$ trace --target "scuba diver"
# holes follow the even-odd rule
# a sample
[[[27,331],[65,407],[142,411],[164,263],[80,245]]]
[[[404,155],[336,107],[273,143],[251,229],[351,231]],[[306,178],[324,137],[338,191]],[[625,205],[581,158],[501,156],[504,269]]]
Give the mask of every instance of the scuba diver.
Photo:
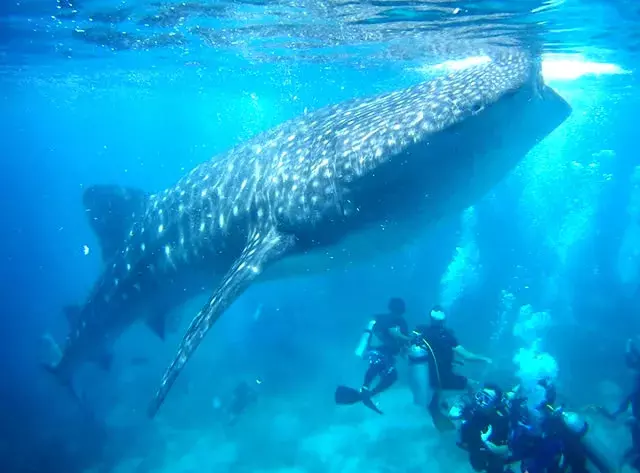
[[[555,391],[547,380],[540,380],[537,385],[544,390],[541,398],[543,402],[533,402],[522,395],[522,390],[517,388],[505,396],[505,403],[509,424],[508,441],[501,445],[493,443],[493,432],[496,427],[492,425],[482,432],[481,439],[483,443],[491,453],[504,459],[504,466],[519,461],[521,473],[589,473],[588,464],[593,465],[601,473],[613,473],[614,469],[608,458],[597,448],[589,434],[589,426],[583,418],[574,412],[565,411],[563,407],[555,407],[546,400],[555,397]]]
[[[462,398],[462,402],[454,405],[449,411],[449,419],[456,421],[460,420],[458,446],[469,453],[469,461],[475,472],[502,473],[507,465],[505,457],[491,450],[485,442],[489,442],[494,449],[507,444],[509,437],[509,426],[508,405],[502,391],[498,386],[486,383],[481,390]]]
[[[366,356],[369,364],[360,390],[345,386],[338,386],[335,392],[335,403],[342,405],[350,405],[360,402],[381,415],[381,410],[375,405],[371,398],[392,386],[397,379],[397,371],[395,367],[395,358],[403,352],[405,348],[412,339],[408,333],[408,325],[404,317],[406,309],[404,300],[400,298],[391,298],[388,304],[388,313],[378,315],[371,321],[362,336],[355,354],[361,357]],[[371,340],[374,334],[381,344],[373,345]],[[376,386],[372,388],[372,383],[378,379]]]
[[[466,361],[478,361],[488,363],[493,363],[490,358],[473,354],[459,344],[452,330],[446,327],[445,322],[446,316],[443,308],[437,305],[430,310],[430,323],[418,325],[414,332],[414,341],[411,345],[409,352],[409,365],[412,388],[415,404],[427,407],[435,425],[440,431],[449,430],[455,428],[450,419],[442,412],[440,402],[440,395],[443,390],[461,390],[468,389],[469,382],[467,378],[454,372],[453,367],[454,363],[462,364],[456,360],[456,355]]]
[[[625,358],[625,362],[628,368],[634,372],[633,386],[630,393],[626,395],[616,410],[611,413],[604,408],[599,406],[598,411],[610,420],[615,420],[621,415],[631,409],[631,416],[626,422],[630,429],[632,444],[625,452],[622,460],[624,464],[628,464],[635,470],[640,471],[640,351],[634,341],[630,339],[626,343]]]
[[[225,423],[228,427],[234,425],[249,406],[256,402],[258,398],[258,386],[263,383],[260,379],[255,379],[255,386],[243,381],[237,384],[231,394],[230,398],[223,408],[222,403],[219,398],[214,399],[214,408],[222,408],[222,411],[226,417]]]

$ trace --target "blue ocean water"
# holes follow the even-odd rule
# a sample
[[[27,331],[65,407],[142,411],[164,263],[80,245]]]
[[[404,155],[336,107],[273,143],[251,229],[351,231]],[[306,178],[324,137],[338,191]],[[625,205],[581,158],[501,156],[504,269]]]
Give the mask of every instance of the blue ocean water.
[[[371,315],[384,311],[389,297],[405,298],[410,326],[424,321],[431,306],[441,303],[450,314],[448,322],[466,348],[492,357],[492,366],[463,366],[469,377],[508,384],[544,373],[555,378],[563,399],[577,410],[588,404],[616,405],[632,380],[623,363],[625,341],[639,332],[640,164],[636,151],[638,12],[634,3],[619,1],[273,1],[160,2],[88,0],[30,0],[0,4],[0,113],[2,234],[0,240],[2,303],[0,410],[0,469],[9,472],[235,472],[468,471],[465,460],[451,436],[437,434],[423,412],[411,405],[405,364],[399,362],[400,380],[380,401],[386,414],[380,417],[361,406],[336,407],[332,397],[336,384],[358,385],[366,365],[352,353]],[[519,166],[472,207],[431,227],[417,242],[352,269],[252,286],[221,318],[181,376],[160,414],[151,421],[144,412],[188,325],[207,297],[197,297],[172,313],[164,343],[140,323],[129,329],[116,343],[109,372],[88,363],[73,379],[82,407],[40,366],[48,351],[43,336],[63,342],[69,330],[62,307],[85,300],[103,267],[100,245],[82,203],[83,190],[99,183],[159,191],[172,185],[194,166],[288,119],[329,104],[397,89],[467,66],[477,43],[541,50],[545,81],[572,105],[573,115],[533,150]],[[225,423],[220,410],[242,381],[258,389],[258,398],[232,426]],[[630,440],[624,426],[592,417],[592,429],[610,449],[620,453]]]

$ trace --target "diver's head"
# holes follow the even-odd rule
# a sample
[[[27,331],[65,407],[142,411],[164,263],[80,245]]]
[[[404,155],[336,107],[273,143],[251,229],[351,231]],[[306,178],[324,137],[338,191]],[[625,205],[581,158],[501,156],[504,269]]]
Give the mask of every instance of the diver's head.
[[[443,308],[439,304],[432,307],[430,314],[431,325],[443,325],[446,319],[446,315]]]
[[[402,315],[406,312],[406,308],[404,300],[400,298],[395,297],[390,299],[388,305],[388,309],[392,314],[397,315]]]
[[[487,383],[482,390],[475,392],[474,399],[476,406],[485,409],[492,408],[496,407],[502,398],[503,394],[501,389],[496,385]]]

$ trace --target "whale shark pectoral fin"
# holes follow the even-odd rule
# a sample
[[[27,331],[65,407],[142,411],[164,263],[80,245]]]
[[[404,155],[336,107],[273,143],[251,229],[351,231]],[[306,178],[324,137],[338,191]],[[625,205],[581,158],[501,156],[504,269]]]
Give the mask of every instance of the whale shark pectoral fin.
[[[146,321],[147,326],[160,340],[165,341],[167,328],[166,326],[167,312],[164,310],[155,314]]]
[[[136,219],[142,216],[149,199],[149,194],[142,190],[110,185],[95,185],[87,188],[83,194],[83,202],[91,227],[98,237],[102,250],[103,260],[107,260],[111,257],[120,249]]]
[[[294,237],[290,235],[283,235],[274,229],[264,233],[253,232],[241,254],[232,265],[211,297],[192,321],[180,345],[173,361],[166,371],[154,398],[150,404],[148,411],[149,417],[154,417],[161,406],[182,369],[203,339],[208,331],[224,312],[251,284],[261,273],[262,269],[269,264],[281,258],[294,247]]]

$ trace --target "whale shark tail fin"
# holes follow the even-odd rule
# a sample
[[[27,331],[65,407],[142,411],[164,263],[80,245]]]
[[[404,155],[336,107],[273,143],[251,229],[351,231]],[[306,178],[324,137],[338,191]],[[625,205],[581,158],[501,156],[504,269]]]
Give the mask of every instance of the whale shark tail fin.
[[[96,185],[87,188],[83,195],[83,203],[91,226],[98,237],[102,250],[102,256],[105,261],[112,257],[121,247],[136,219],[141,217],[151,196],[143,190],[110,185]]]
[[[79,395],[74,386],[72,377],[70,372],[64,369],[61,362],[63,358],[62,351],[59,345],[49,333],[45,333],[41,339],[47,352],[44,356],[40,364],[44,371],[50,374],[58,384],[67,390],[73,400],[85,411],[85,404],[83,398]]]
[[[159,389],[149,406],[148,413],[149,417],[154,417],[162,405],[175,381],[186,363],[197,348],[209,330],[226,310],[251,284],[261,273],[264,268],[271,263],[280,259],[294,247],[294,237],[290,235],[284,235],[273,228],[263,232],[257,229],[251,233],[241,254],[232,265],[208,301],[192,321],[178,349],[176,356],[164,374]]]

